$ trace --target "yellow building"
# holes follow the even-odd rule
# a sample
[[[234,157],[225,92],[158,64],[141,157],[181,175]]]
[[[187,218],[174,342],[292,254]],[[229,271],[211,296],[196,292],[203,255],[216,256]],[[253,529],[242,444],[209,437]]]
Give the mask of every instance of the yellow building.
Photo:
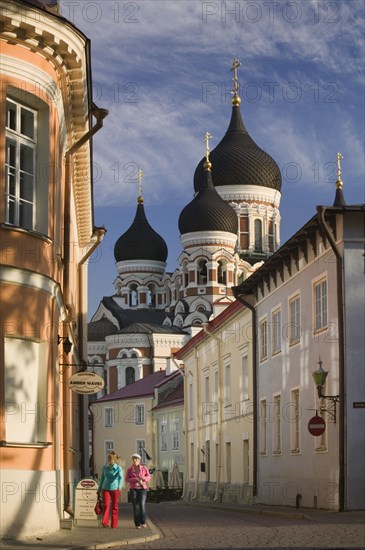
[[[203,329],[175,354],[176,359],[183,362],[185,375],[186,477],[184,492],[184,499],[212,500],[230,502],[250,502],[253,495],[253,488],[255,484],[253,412],[254,408],[252,356],[252,331],[251,312],[236,301],[211,322],[203,325]]]
[[[0,164],[1,168],[0,235],[1,264],[0,269],[0,325],[2,329],[0,340],[0,377],[3,382],[0,397],[0,451],[2,496],[0,506],[1,535],[10,537],[49,532],[59,529],[61,520],[72,514],[73,487],[86,469],[85,439],[83,419],[85,408],[83,399],[68,389],[67,380],[80,366],[86,357],[87,259],[106,231],[93,226],[91,155],[91,136],[100,128],[107,112],[96,107],[91,100],[90,41],[76,28],[59,14],[57,2],[42,2],[38,0],[0,0],[1,93],[0,108]]]
[[[103,397],[90,405],[92,415],[93,437],[93,461],[95,469],[95,478],[99,477],[103,466],[107,460],[108,453],[113,450],[121,457],[120,461],[123,471],[123,478],[131,462],[130,458],[132,454],[137,452],[141,455],[143,464],[154,467],[156,463],[154,455],[155,441],[154,420],[151,411],[155,403],[155,388],[166,379],[166,370],[159,370],[137,381],[127,385]],[[120,498],[125,501],[127,496],[128,485],[124,485]],[[153,478],[150,485],[154,484]]]

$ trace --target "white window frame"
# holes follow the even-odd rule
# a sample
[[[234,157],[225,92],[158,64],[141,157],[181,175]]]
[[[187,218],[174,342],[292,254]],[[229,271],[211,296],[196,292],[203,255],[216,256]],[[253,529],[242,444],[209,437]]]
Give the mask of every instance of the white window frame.
[[[189,420],[193,420],[194,416],[194,401],[193,382],[190,382],[188,388],[188,398],[189,404],[188,402],[189,408]]]
[[[165,420],[161,420],[160,425],[160,451],[167,451],[167,421]]]
[[[146,461],[145,448],[145,440],[143,439],[137,439],[136,442],[136,451],[141,457],[141,462],[143,465]]]
[[[273,410],[273,454],[277,455],[281,454],[282,434],[282,421],[281,400],[281,396],[282,395],[278,394],[273,396],[274,397]]]
[[[4,394],[5,422],[4,426],[5,440],[10,442],[34,444],[46,442],[47,432],[47,418],[44,412],[47,402],[47,356],[46,352],[47,346],[45,342],[38,342],[31,339],[6,336],[4,340]]]
[[[326,277],[322,277],[321,279],[314,282],[313,287],[313,306],[314,328],[314,332],[317,333],[328,328],[328,282]]]
[[[144,425],[145,421],[145,408],[144,404],[136,404],[135,407],[134,415],[135,425]]]
[[[299,343],[301,339],[301,325],[300,327],[301,319],[301,303],[300,294],[298,293],[289,298],[289,345],[291,346],[295,345]]]
[[[261,362],[265,361],[268,357],[268,326],[267,319],[266,317],[262,319],[261,318],[259,325],[259,342],[260,358],[260,362]]]
[[[246,352],[245,354],[241,356],[241,401],[245,401],[249,399],[249,379],[248,356]]]
[[[172,420],[172,450],[180,450],[180,423],[179,419],[176,419]]]
[[[6,114],[8,115],[8,107],[13,106],[15,109],[15,128],[11,128],[8,124],[8,116],[6,118],[6,127],[5,131],[6,137],[5,187],[5,216],[6,222],[14,226],[34,231],[36,223],[36,164],[37,142],[37,111],[17,101],[8,97],[6,99]],[[33,137],[28,136],[22,132],[21,125],[23,111],[33,114]],[[26,148],[31,151],[31,171],[26,170],[21,164],[21,154],[22,148]],[[22,188],[21,181],[26,177],[28,181],[25,186],[33,185],[31,192],[27,198],[22,193]],[[12,145],[15,149],[15,156],[14,165],[10,165],[7,153],[8,149]],[[31,220],[29,224],[26,218],[22,219],[21,208],[30,208],[31,216]],[[14,179],[14,190],[11,189],[10,178],[12,175]],[[13,204],[14,211],[12,217],[10,217],[10,205]]]
[[[227,407],[232,404],[232,379],[231,381],[232,373],[231,365],[230,361],[231,361],[230,357],[224,361],[224,397],[225,407]]]
[[[280,307],[273,310],[272,315],[272,354],[274,355],[281,352],[282,346],[282,313]]]
[[[268,410],[267,403],[267,399],[260,399],[260,417],[259,421],[260,427],[260,455],[267,456],[267,408]]]
[[[300,392],[298,388],[291,390],[291,411],[292,409],[291,418],[291,454],[300,454]]]
[[[111,451],[114,451],[114,441],[112,440],[105,440],[104,444],[105,452],[105,461],[106,463],[107,459],[108,456]]]
[[[106,407],[104,411],[104,426],[107,427],[113,427],[114,414],[114,409],[110,407]]]

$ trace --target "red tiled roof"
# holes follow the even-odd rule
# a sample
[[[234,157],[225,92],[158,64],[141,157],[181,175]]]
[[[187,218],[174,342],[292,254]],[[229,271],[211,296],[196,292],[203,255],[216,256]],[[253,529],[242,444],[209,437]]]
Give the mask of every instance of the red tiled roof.
[[[155,386],[159,384],[163,379],[166,375],[166,370],[161,370],[153,373],[135,382],[117,390],[101,398],[94,402],[95,403],[125,399],[137,397],[142,397],[153,396]]]
[[[245,307],[242,303],[236,300],[214,319],[208,323],[208,328],[209,332],[213,332],[220,326],[239,311]],[[209,335],[205,333],[203,329],[202,329],[181,348],[176,352],[174,354],[177,359],[183,359],[184,356],[200,342],[209,337]]]
[[[166,395],[160,398],[159,402],[156,406],[151,409],[154,410],[163,408],[184,403],[184,385],[182,377],[178,380],[178,385],[174,388]]]

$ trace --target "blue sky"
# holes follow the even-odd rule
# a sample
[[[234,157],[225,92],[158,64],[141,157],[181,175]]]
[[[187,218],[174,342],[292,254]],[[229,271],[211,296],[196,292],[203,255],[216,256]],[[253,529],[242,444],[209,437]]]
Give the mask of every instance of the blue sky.
[[[62,13],[91,39],[94,103],[110,111],[102,130],[94,137],[94,197],[96,225],[105,225],[108,231],[101,246],[91,259],[89,267],[89,317],[94,313],[101,298],[114,293],[113,281],[116,277],[113,250],[116,239],[128,229],[134,218],[138,186],[136,174],[139,167],[144,171],[143,192],[146,214],[152,226],[166,241],[169,251],[167,271],[174,271],[181,247],[177,222],[180,212],[193,197],[193,177],[196,166],[204,154],[204,135],[207,130],[212,134],[211,149],[217,145],[228,127],[231,111],[232,61],[236,56],[241,62],[239,74],[242,115],[248,131],[257,144],[274,158],[281,168],[283,180],[281,207],[281,240],[282,244],[314,214],[316,205],[334,203],[337,151],[343,153],[342,170],[345,197],[348,204],[364,203],[364,2],[360,0],[231,1],[165,0],[116,1],[60,0]]]

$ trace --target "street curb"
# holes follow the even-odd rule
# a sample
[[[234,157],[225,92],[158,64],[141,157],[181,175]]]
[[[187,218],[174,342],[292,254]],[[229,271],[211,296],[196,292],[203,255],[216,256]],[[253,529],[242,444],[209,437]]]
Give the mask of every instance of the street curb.
[[[312,518],[306,514],[296,512],[284,511],[279,511],[258,509],[238,507],[227,506],[223,506],[219,504],[204,503],[194,502],[183,502],[184,505],[189,506],[194,506],[206,508],[210,508],[224,510],[231,512],[240,513],[245,513],[259,515],[265,515],[273,517],[280,517],[288,519],[293,519],[308,520],[313,521],[313,518]]]
[[[156,526],[149,519],[148,524],[149,534],[132,538],[127,538],[103,543],[85,544],[72,544],[72,546],[64,540],[52,541],[48,541],[45,543],[41,543],[39,547],[46,549],[48,544],[48,548],[56,548],[60,550],[104,550],[124,546],[130,546],[138,544],[143,544],[157,540],[161,537],[160,532]],[[4,549],[5,550],[28,550],[36,544],[36,540],[30,537],[29,538],[19,539],[0,539],[0,550]]]
[[[122,540],[105,543],[100,543],[85,547],[81,550],[104,550],[109,548],[113,548],[121,546],[127,546],[131,545],[140,544],[160,539],[160,534],[155,525],[150,521],[149,522],[148,526],[151,532],[151,535],[142,536],[131,539],[122,539]]]

